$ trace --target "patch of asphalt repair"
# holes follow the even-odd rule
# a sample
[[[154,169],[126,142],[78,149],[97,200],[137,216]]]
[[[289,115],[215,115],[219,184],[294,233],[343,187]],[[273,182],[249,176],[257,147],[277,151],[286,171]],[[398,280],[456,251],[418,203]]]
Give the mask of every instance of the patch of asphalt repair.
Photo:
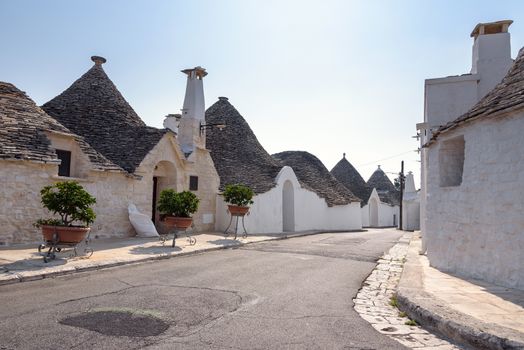
[[[97,310],[86,312],[73,316],[69,316],[59,321],[59,323],[70,326],[86,329],[110,336],[144,337],[155,336],[161,334],[169,328],[170,324],[164,320],[148,310],[126,309],[113,309],[109,308],[105,310]]]

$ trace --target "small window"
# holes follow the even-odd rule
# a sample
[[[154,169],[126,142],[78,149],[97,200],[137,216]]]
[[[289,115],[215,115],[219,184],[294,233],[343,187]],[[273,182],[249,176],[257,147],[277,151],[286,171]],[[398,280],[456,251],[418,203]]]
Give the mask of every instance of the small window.
[[[58,175],[61,176],[70,177],[71,159],[71,153],[70,151],[60,150],[56,150],[57,157],[61,160],[61,164],[59,166],[58,171]]]
[[[440,186],[445,187],[460,186],[462,182],[464,162],[465,158],[465,144],[464,137],[460,136],[449,140],[443,141],[440,146],[439,153],[439,166]]]
[[[193,191],[197,191],[198,189],[198,176],[190,176],[189,181],[189,190]]]

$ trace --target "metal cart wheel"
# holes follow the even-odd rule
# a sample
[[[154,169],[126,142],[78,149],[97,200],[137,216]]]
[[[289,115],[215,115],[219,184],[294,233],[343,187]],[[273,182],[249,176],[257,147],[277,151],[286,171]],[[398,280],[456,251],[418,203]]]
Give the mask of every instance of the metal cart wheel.
[[[191,246],[195,245],[197,240],[196,239],[196,238],[192,236],[188,236],[187,238],[189,243]]]
[[[87,246],[84,250],[84,253],[87,258],[89,258],[93,255],[94,251],[92,248],[88,247]]]

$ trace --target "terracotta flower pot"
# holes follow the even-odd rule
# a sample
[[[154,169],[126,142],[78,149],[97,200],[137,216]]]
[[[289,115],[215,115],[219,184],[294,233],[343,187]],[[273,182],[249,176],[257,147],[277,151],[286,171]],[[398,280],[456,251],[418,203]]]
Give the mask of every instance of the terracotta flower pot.
[[[58,226],[42,225],[42,233],[45,241],[53,241],[53,237],[56,231],[58,237],[58,241],[62,243],[79,243],[84,240],[90,230],[90,227],[66,226]]]
[[[192,218],[190,217],[182,217],[166,216],[164,220],[165,224],[169,227],[173,227],[180,230],[185,230],[189,228],[192,224]]]
[[[249,211],[249,207],[240,206],[232,205],[228,205],[229,212],[230,212],[232,216],[245,216]]]

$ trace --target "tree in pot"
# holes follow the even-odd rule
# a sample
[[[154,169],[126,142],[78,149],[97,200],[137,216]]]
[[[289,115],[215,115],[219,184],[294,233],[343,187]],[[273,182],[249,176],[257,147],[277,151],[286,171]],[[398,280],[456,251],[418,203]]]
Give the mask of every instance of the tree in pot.
[[[175,227],[177,229],[184,230],[191,226],[192,222],[192,217],[190,216],[198,210],[199,201],[198,197],[193,193],[189,191],[176,192],[174,189],[166,189],[161,191],[157,208],[164,217],[165,224],[171,227]]]
[[[241,184],[227,184],[223,192],[224,200],[229,203],[228,208],[230,213],[234,216],[243,216],[247,214],[249,210],[249,205],[254,203],[252,199],[254,195],[253,190],[249,187],[245,185]]]
[[[79,243],[85,238],[90,229],[89,226],[96,219],[96,215],[91,207],[96,203],[96,199],[87,192],[81,185],[74,181],[65,181],[63,182],[58,182],[53,185],[46,186],[40,191],[41,197],[41,201],[44,207],[54,214],[58,214],[61,219],[39,219],[34,225],[41,228],[45,241],[57,241],[65,243]],[[81,223],[84,225],[72,225],[75,223]]]

